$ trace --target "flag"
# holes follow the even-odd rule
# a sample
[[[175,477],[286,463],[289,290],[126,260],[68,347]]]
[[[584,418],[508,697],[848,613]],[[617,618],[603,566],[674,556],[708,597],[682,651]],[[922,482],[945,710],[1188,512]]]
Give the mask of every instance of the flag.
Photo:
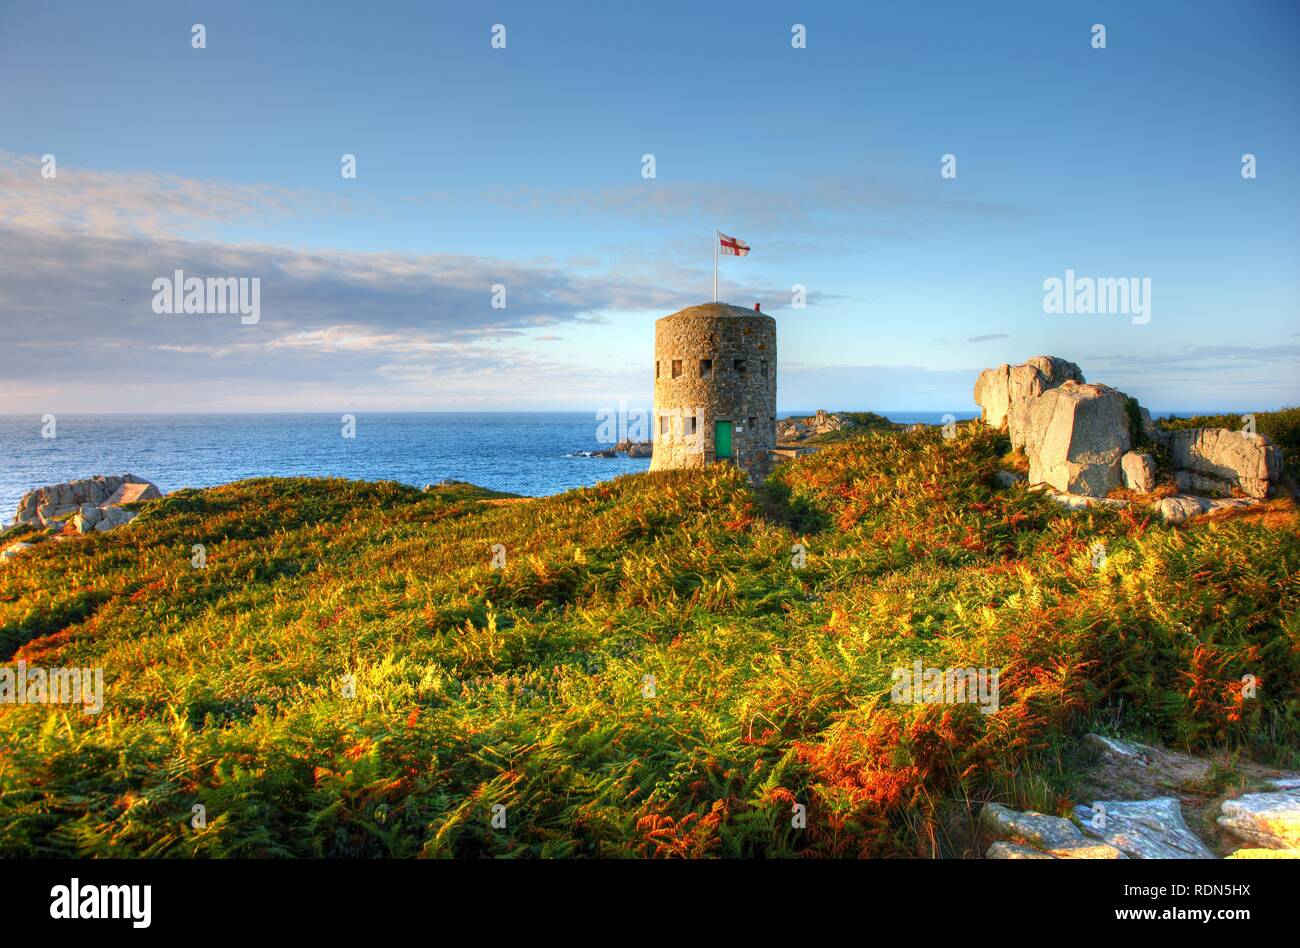
[[[720,247],[721,253],[729,255],[744,256],[748,254],[750,249],[749,245],[736,238],[719,233]]]

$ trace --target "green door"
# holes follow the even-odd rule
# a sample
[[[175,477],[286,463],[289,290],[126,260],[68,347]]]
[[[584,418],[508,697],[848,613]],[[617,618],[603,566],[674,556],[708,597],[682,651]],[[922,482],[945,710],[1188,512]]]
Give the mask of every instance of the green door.
[[[729,421],[715,421],[715,459],[722,460],[732,458],[732,443],[733,423]]]

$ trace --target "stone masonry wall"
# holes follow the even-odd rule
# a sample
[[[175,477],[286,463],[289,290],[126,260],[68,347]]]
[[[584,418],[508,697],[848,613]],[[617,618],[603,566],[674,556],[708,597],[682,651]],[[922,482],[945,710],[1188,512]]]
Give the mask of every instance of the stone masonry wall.
[[[703,304],[679,312],[656,321],[653,453],[651,470],[702,466],[715,460],[714,425],[717,420],[733,421],[733,461],[748,469],[757,458],[776,447],[776,323],[771,316],[725,304]],[[692,417],[697,427],[693,436],[689,430]]]

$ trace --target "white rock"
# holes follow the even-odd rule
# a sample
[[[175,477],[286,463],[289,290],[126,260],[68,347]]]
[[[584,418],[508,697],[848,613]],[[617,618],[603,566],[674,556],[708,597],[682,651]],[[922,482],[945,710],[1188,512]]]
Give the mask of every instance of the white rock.
[[[1113,846],[1130,858],[1143,859],[1160,858],[1183,859],[1198,858],[1213,859],[1215,854],[1185,825],[1178,800],[1172,796],[1140,801],[1099,801],[1090,806],[1076,806],[1074,811],[1087,835]]]
[[[1083,382],[1084,378],[1077,364],[1052,356],[1034,356],[1021,365],[1012,366],[1007,364],[983,371],[977,379],[974,391],[974,399],[981,407],[981,418],[992,427],[1008,430],[1014,448],[1022,447],[1024,442],[1022,421],[1027,403],[1046,390],[1059,385],[1068,380]]]
[[[1229,482],[1206,475],[1186,470],[1176,470],[1174,474],[1174,482],[1181,491],[1214,497],[1227,496],[1231,494],[1232,486]]]
[[[1225,801],[1221,806],[1221,813],[1217,821],[1222,827],[1238,837],[1259,847],[1271,849],[1300,848],[1300,788],[1273,792],[1247,794],[1232,800]]]
[[[1123,853],[1109,844],[1095,842],[1086,838],[1070,820],[1031,811],[1015,811],[999,804],[986,804],[980,813],[980,826],[984,836],[995,840],[986,852],[986,858],[1003,859],[1043,858],[1082,859],[1126,859]]]
[[[986,803],[980,812],[980,827],[989,839],[1009,841],[1025,841],[1042,850],[1048,850],[1087,845],[1088,842],[1078,828],[1069,820],[1032,811],[1016,811],[997,803]]]
[[[1281,474],[1282,452],[1266,436],[1223,428],[1210,429],[1185,429],[1172,431],[1169,442],[1171,459],[1175,469],[1200,476],[1203,483],[1220,482],[1230,488],[1235,486],[1248,496],[1259,499],[1265,498]]]
[[[107,510],[119,510],[117,505],[158,498],[163,495],[154,484],[130,474],[118,476],[100,476],[41,487],[27,493],[19,502],[15,522],[47,527],[61,526],[68,522],[77,530],[84,532],[92,528],[100,529]],[[131,518],[127,516],[114,518],[112,525],[120,525]]]
[[[1089,732],[1084,739],[1084,743],[1093,747],[1104,755],[1134,761],[1145,765],[1145,756],[1140,745],[1126,741]]]
[[[1150,454],[1131,451],[1124,454],[1121,460],[1122,473],[1125,487],[1140,493],[1147,493],[1154,489],[1156,470],[1154,459]]]
[[[990,845],[985,855],[986,859],[1054,859],[1052,855],[1039,850],[1017,844],[999,840]]]
[[[1200,499],[1182,494],[1164,498],[1160,502],[1158,508],[1161,516],[1167,523],[1176,524],[1182,523],[1202,513],[1203,510]]]
[[[1029,478],[1031,482],[1047,484],[1062,492],[1100,498],[1122,484],[1121,459],[1131,446],[1126,398],[1121,392],[1103,385],[1091,385],[1068,381],[1033,398],[1028,409],[1025,448],[1030,463]]]

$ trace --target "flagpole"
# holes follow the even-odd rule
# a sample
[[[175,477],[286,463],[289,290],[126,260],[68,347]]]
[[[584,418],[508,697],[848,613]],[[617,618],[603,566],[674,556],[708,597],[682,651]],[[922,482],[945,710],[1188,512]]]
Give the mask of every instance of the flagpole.
[[[718,303],[718,262],[719,252],[720,232],[715,229],[714,252],[714,303]]]

